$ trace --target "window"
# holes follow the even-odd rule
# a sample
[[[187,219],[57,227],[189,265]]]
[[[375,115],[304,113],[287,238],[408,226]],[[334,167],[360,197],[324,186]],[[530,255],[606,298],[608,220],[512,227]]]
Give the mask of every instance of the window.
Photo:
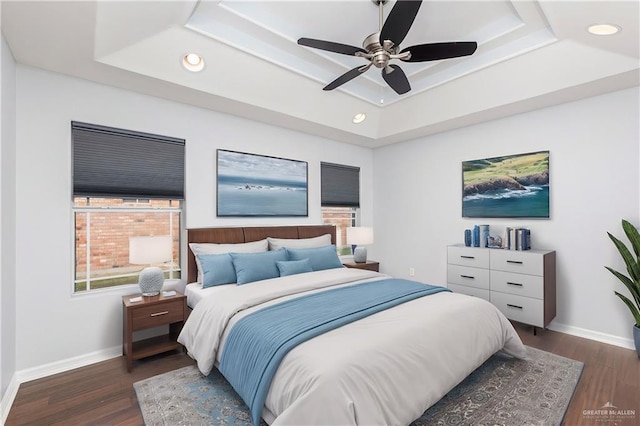
[[[336,226],[336,242],[337,250],[339,255],[351,255],[351,246],[348,245],[346,239],[346,228],[356,226],[356,219],[357,209],[352,207],[323,207],[322,210],[323,223]]]
[[[339,255],[346,255],[351,254],[351,248],[346,241],[346,228],[356,226],[357,212],[360,205],[359,198],[359,173],[360,169],[357,167],[321,162],[321,200],[323,223],[328,224],[336,225],[336,243]]]
[[[74,292],[85,292],[98,289],[137,283],[139,272],[149,265],[134,265],[129,262],[129,241],[130,237],[169,235],[173,244],[172,260],[153,265],[165,270],[165,278],[179,278],[182,219],[182,201],[184,197],[184,140],[84,123],[72,122],[73,158],[73,192],[72,207],[75,225]]]
[[[180,278],[180,233],[182,222],[182,209],[180,200],[146,199],[124,199],[93,197],[75,197],[73,206],[75,225],[75,263],[74,292],[79,292],[137,283],[139,271],[150,265],[134,265],[129,263],[129,237],[159,235],[171,235],[173,247],[173,257],[172,261],[151,265],[160,267],[165,273],[165,278]]]

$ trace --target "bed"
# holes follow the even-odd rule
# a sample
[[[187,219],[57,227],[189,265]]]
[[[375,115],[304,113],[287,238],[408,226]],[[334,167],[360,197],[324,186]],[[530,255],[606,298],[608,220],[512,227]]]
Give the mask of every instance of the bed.
[[[262,418],[271,425],[333,424],[338,425],[406,425],[414,420],[496,352],[501,350],[517,358],[527,358],[526,350],[509,321],[491,304],[481,299],[450,292],[446,289],[398,279],[373,271],[336,267],[323,269],[315,263],[316,268],[293,274],[256,280],[245,285],[223,284],[189,299],[193,310],[178,338],[204,375],[217,367],[250,406],[254,425]],[[261,241],[268,237],[281,239],[308,241],[329,234],[331,243],[335,243],[335,227],[322,226],[210,228],[188,230],[189,243],[243,244]],[[273,336],[287,334],[278,327],[304,328],[303,333],[312,334],[300,340],[286,336],[278,343]],[[320,333],[315,325],[305,328],[319,314],[329,314],[338,319],[336,327],[323,329],[329,321],[321,320]],[[198,282],[196,256],[189,250],[187,277],[190,282]],[[341,300],[370,305],[344,313]],[[283,249],[294,254],[320,251],[325,249],[293,249]],[[252,256],[235,255],[243,260]]]

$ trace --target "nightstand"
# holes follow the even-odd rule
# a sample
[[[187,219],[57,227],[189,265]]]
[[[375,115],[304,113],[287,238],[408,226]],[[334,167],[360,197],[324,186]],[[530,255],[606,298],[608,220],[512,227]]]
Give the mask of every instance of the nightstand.
[[[379,262],[375,261],[367,261],[363,263],[350,262],[348,263],[343,263],[344,267],[352,268],[368,270],[379,272]]]
[[[126,357],[127,369],[130,373],[134,361],[143,358],[183,347],[176,340],[188,315],[187,300],[183,294],[177,292],[174,296],[163,296],[161,292],[158,296],[142,297],[142,301],[132,302],[131,298],[141,297],[140,293],[122,297],[123,307],[123,353]],[[169,324],[169,333],[140,341],[133,341],[133,332]]]

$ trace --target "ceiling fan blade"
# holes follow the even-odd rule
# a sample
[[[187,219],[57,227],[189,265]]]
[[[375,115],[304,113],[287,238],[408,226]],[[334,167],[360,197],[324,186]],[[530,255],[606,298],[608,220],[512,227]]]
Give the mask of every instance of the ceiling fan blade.
[[[368,70],[371,64],[357,67],[347,72],[336,79],[322,89],[326,91],[332,90],[340,86],[357,77],[363,73]]]
[[[452,58],[471,55],[477,50],[477,42],[444,42],[442,43],[436,43],[417,45],[403,49],[400,53],[411,52],[411,57],[408,59],[401,59],[406,62],[421,62]]]
[[[364,49],[357,47],[344,44],[315,39],[305,38],[301,38],[298,40],[298,44],[301,45],[314,48],[332,52],[337,53],[348,55],[353,55],[357,52],[367,53]]]
[[[410,91],[411,89],[409,82],[405,74],[399,66],[392,64],[382,69],[382,77],[393,90],[400,95],[404,94]],[[387,72],[390,67],[393,71]]]
[[[383,44],[384,40],[391,40],[396,46],[400,45],[406,36],[414,21],[422,2],[421,0],[397,0],[394,6],[390,12],[380,32],[380,44]]]

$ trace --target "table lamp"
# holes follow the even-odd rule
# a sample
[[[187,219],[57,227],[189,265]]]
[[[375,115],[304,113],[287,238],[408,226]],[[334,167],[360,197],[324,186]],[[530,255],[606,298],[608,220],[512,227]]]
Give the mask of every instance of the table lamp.
[[[129,262],[132,264],[143,264],[150,265],[158,263],[170,261],[173,257],[172,248],[172,239],[169,234],[164,236],[129,237]],[[139,286],[143,296],[155,296],[160,292],[164,283],[164,272],[158,267],[150,266],[143,269],[139,275]]]
[[[350,227],[346,229],[347,233],[347,244],[355,246],[353,250],[354,262],[359,263],[365,263],[367,259],[367,254],[365,245],[372,244],[374,241],[373,229],[369,227]]]

